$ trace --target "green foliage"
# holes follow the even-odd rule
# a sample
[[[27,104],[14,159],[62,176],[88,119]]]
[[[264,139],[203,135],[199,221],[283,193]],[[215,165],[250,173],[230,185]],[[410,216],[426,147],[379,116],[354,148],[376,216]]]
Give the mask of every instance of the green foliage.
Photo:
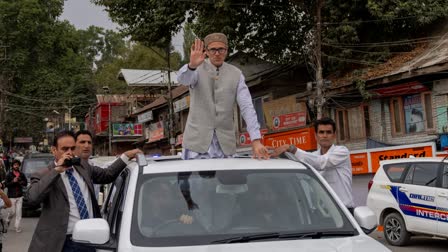
[[[409,39],[427,37],[431,27],[448,15],[448,6],[445,0],[425,0],[421,1],[407,0],[349,0],[345,1],[335,0],[326,0],[323,10],[323,48],[326,72],[332,72],[336,70],[347,68],[371,66],[379,64],[385,61],[393,55],[412,50],[421,43],[405,41]]]
[[[87,31],[79,31],[66,21],[58,21],[57,18],[62,12],[64,0],[24,0],[8,1],[0,0],[0,45],[6,46],[7,60],[0,63],[0,79],[4,80],[6,76],[10,78],[9,81],[0,83],[1,94],[7,99],[5,110],[0,112],[5,114],[6,120],[2,122],[5,132],[12,133],[11,129],[16,129],[16,136],[31,136],[36,140],[41,139],[45,125],[43,119],[47,117],[56,116],[51,111],[56,110],[62,114],[68,111],[64,106],[76,106],[72,111],[72,115],[80,119],[84,117],[88,107],[95,101],[95,94],[91,84],[92,74],[92,66],[95,60],[95,55],[100,47],[94,39],[86,40],[87,34],[93,38],[101,31],[98,27]]]
[[[184,28],[184,38],[183,49],[184,57],[182,63],[185,64],[189,62],[190,57],[191,47],[193,44],[196,37],[192,30],[191,26],[190,24],[186,24]]]
[[[249,0],[245,1],[229,0],[199,1],[172,1],[123,0],[119,1],[93,0],[97,4],[105,6],[113,19],[123,25],[123,31],[134,40],[150,45],[157,45],[162,41],[169,41],[172,35],[178,31],[184,21],[191,25],[192,30],[201,38],[212,32],[223,32],[228,35],[231,50],[242,51],[270,61],[282,63],[294,63],[307,62],[315,32],[314,26],[317,0]],[[329,72],[346,68],[375,65],[383,62],[393,54],[408,51],[419,44],[413,43],[384,44],[406,39],[426,36],[429,26],[448,16],[448,5],[445,0],[424,0],[420,1],[410,0],[324,0],[322,11],[322,33],[324,69]]]
[[[161,1],[157,0],[123,1],[97,0],[92,0],[93,3],[104,6],[109,13],[112,20],[123,27],[122,31],[125,36],[132,36],[132,40],[139,41],[148,46],[156,46],[161,48],[165,48],[170,44],[172,36],[181,28],[181,24],[185,21],[185,14],[191,5],[187,1],[165,0]]]

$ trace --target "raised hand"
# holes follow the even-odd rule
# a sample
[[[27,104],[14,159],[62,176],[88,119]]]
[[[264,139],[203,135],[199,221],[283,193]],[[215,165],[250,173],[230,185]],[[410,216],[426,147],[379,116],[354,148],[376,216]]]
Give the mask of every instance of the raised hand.
[[[200,65],[202,64],[202,63],[205,59],[206,54],[204,50],[204,42],[197,38],[196,38],[191,48],[190,58],[189,67],[192,68],[196,68]]]

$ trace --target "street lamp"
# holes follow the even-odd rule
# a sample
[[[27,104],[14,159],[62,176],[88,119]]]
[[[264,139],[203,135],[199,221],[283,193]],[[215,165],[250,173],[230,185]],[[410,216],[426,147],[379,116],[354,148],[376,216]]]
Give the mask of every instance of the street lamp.
[[[109,137],[108,144],[108,153],[109,157],[111,155],[111,151],[112,147],[111,148],[112,137],[111,120],[111,103],[110,90],[108,86],[103,86],[103,90],[105,94],[109,94],[108,103],[108,139]]]

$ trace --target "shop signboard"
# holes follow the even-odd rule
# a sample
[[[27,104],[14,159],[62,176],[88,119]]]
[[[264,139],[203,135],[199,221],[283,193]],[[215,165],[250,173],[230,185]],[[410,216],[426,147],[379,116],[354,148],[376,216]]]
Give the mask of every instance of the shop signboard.
[[[112,127],[113,131],[113,136],[118,136],[116,137],[123,136],[142,136],[142,124],[126,123],[114,123]]]

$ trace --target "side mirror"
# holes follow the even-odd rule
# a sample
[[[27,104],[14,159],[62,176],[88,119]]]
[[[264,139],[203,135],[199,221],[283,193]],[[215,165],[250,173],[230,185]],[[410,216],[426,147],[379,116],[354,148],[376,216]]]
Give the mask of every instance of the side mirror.
[[[369,234],[373,232],[377,227],[377,221],[376,216],[373,211],[366,206],[359,206],[361,207],[356,207],[354,210],[354,217],[364,232],[364,233]]]
[[[110,238],[110,229],[109,225],[105,219],[99,218],[95,218],[93,219],[89,219],[79,220],[75,225],[73,231],[73,235],[72,237],[73,241],[83,244],[100,245],[104,244],[108,242]]]

